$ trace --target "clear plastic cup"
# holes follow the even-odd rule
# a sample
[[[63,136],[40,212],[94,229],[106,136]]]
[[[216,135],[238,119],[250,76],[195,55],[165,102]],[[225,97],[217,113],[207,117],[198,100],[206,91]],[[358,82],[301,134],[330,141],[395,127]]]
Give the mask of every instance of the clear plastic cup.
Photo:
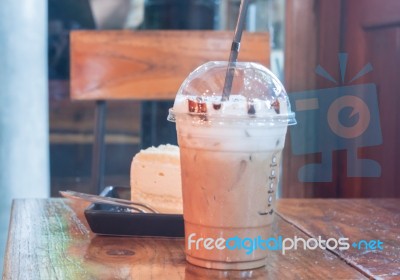
[[[191,73],[183,83],[177,94],[174,105],[167,119],[176,122],[178,141],[180,149],[184,220],[185,224],[185,251],[187,261],[198,266],[219,269],[249,269],[265,266],[268,252],[263,242],[270,236],[270,230],[274,215],[276,189],[278,182],[282,150],[284,146],[287,126],[296,123],[285,89],[277,78],[266,68],[260,64],[245,62],[236,64],[231,93],[228,101],[221,102],[228,62],[208,62]]]

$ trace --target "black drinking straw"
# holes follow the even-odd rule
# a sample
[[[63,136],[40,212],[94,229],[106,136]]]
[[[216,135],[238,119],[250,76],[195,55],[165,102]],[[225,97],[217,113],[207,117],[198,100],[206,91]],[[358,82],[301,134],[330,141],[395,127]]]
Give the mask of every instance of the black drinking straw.
[[[225,101],[229,100],[229,97],[231,93],[232,86],[235,68],[240,47],[241,38],[245,24],[245,20],[247,12],[248,7],[250,0],[242,0],[240,6],[239,13],[231,49],[228,66],[226,75],[225,80],[221,101]]]

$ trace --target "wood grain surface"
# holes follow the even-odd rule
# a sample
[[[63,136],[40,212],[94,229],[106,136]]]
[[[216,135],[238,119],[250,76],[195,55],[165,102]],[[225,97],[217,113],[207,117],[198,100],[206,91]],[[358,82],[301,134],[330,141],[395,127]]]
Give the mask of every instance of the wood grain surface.
[[[71,33],[71,98],[82,100],[105,99],[103,100],[118,99],[155,100],[173,99],[181,84],[190,72],[205,62],[214,60],[227,61],[229,57],[233,33],[229,31],[76,31]],[[239,61],[254,61],[269,66],[269,38],[267,33],[244,33],[239,57]]]
[[[265,268],[242,271],[222,271],[199,268],[186,263],[184,255],[184,239],[97,236],[90,232],[81,212],[87,205],[79,202],[67,203],[65,199],[32,200],[14,200],[12,211],[4,268],[3,279],[357,279],[380,278],[388,279],[398,277],[399,257],[399,200],[376,200],[372,201],[356,200],[280,200],[273,230],[284,237],[293,237],[306,238],[319,235],[327,237],[347,236],[351,239],[382,239],[385,243],[385,250],[381,252],[361,252],[350,250],[344,253],[326,250],[290,250],[284,255],[279,251],[271,251]]]
[[[383,242],[383,250],[375,249],[366,249],[363,242],[360,250],[350,247],[350,249],[341,251],[337,249],[332,252],[369,277],[373,278],[388,279],[400,279],[400,199],[308,199],[304,200],[298,199],[286,199],[278,203],[278,211],[280,216],[286,221],[294,225],[303,232],[310,236],[326,238],[336,238],[345,237],[349,238],[349,243],[357,242],[361,240],[379,240]]]

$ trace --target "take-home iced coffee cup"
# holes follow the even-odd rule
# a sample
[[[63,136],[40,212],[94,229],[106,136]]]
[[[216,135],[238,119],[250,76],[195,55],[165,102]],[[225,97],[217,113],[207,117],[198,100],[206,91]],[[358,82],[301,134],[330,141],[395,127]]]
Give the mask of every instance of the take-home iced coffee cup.
[[[180,148],[184,219],[185,223],[185,251],[187,261],[198,266],[219,269],[249,269],[265,266],[268,253],[265,242],[271,235],[270,231],[275,209],[275,199],[278,183],[282,150],[284,145],[287,126],[295,123],[294,113],[292,113],[286,92],[279,80],[265,67],[257,63],[239,62],[235,64],[233,79],[228,100],[221,101],[228,66],[228,62],[208,62],[191,73],[183,83],[177,94],[174,105],[167,119],[176,122],[178,142]]]

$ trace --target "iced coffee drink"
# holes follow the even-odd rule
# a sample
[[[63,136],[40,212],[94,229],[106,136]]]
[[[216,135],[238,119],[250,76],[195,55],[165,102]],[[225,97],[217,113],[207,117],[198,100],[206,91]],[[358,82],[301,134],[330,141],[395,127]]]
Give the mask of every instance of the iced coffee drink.
[[[180,147],[184,218],[185,222],[185,250],[187,259],[190,263],[208,268],[225,269],[250,269],[265,265],[268,251],[263,242],[271,236],[270,230],[274,215],[276,194],[280,169],[281,153],[284,145],[287,125],[295,123],[284,88],[279,81],[263,66],[253,63],[237,63],[230,99],[221,103],[221,97],[227,63],[221,62],[209,62],[195,70],[186,80],[179,91],[169,117],[176,122],[179,147]]]

